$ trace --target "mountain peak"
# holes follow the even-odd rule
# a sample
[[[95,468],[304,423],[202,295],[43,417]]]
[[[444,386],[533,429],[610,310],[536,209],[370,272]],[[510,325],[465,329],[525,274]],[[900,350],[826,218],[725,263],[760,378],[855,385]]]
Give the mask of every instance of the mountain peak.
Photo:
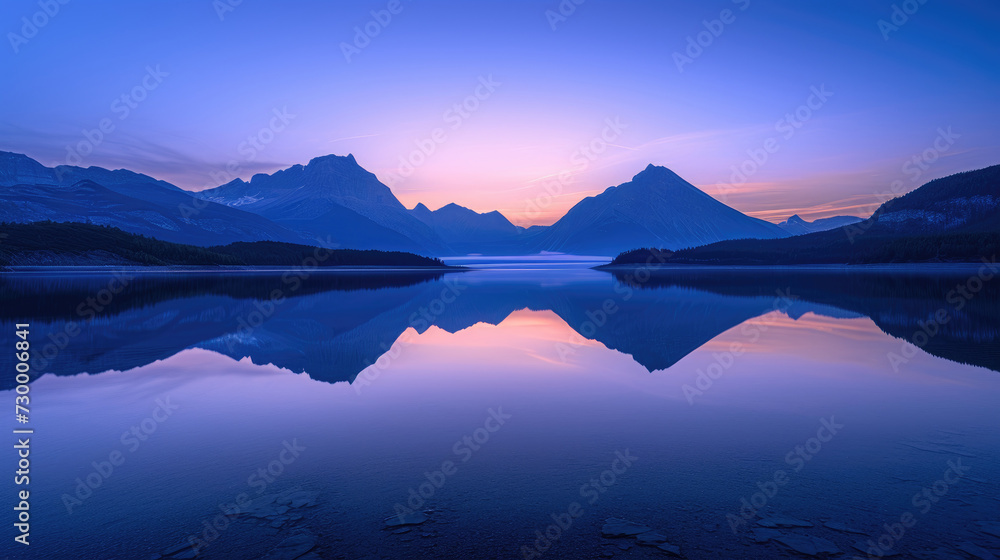
[[[665,182],[681,184],[688,184],[682,179],[674,172],[670,169],[664,166],[658,166],[650,163],[644,170],[633,177],[632,181],[640,183],[657,182]]]
[[[650,164],[629,182],[608,188],[600,194],[580,201],[546,231],[540,242],[548,250],[579,254],[612,255],[637,247],[656,247],[674,249],[707,244],[727,239],[787,237],[787,233],[775,225],[746,215],[716,200],[665,167]]]
[[[644,170],[635,176],[636,177],[647,175],[663,175],[668,174],[673,175],[673,172],[668,168],[664,166],[660,166],[650,163]]]
[[[438,209],[438,211],[454,212],[457,211],[469,211],[469,209],[452,202],[445,205]]]
[[[361,168],[353,155],[349,153],[347,156],[340,156],[332,154],[316,157],[310,160],[306,167],[312,167],[310,168],[331,166],[344,167],[352,167]]]
[[[705,193],[682,178],[670,169],[666,167],[649,164],[644,170],[633,177],[631,182],[617,187],[611,187],[607,190],[617,190],[625,186],[627,191],[644,193],[648,196],[695,196],[711,198]]]

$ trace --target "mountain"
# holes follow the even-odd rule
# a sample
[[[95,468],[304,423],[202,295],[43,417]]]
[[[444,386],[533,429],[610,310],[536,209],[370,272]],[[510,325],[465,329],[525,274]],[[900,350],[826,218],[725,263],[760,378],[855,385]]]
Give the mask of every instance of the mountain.
[[[124,169],[112,170],[96,167],[85,168],[63,165],[50,168],[23,154],[0,151],[0,186],[8,186],[18,184],[29,184],[69,186],[84,180],[92,181],[119,193],[138,198],[144,198],[164,190],[180,193],[186,192],[170,183]]]
[[[754,238],[768,239],[786,237],[787,233],[776,225],[747,216],[707,195],[666,168],[650,165],[628,183],[606,189],[602,194],[582,200],[557,222],[539,234],[537,249],[542,250],[594,255],[612,255],[641,246],[676,249],[701,245],[727,239]]]
[[[440,238],[446,240],[453,251],[459,254],[479,253],[484,254],[519,254],[525,252],[525,230],[513,224],[499,212],[478,213],[470,209],[451,203],[433,212],[420,202],[410,213],[419,220],[431,227]]]
[[[611,265],[643,265],[651,256],[657,263],[674,264],[744,265],[855,264],[916,262],[977,262],[994,259],[1000,248],[1000,165],[983,169],[957,174],[932,181],[905,195],[884,203],[869,219],[837,229],[781,239],[763,240],[731,240],[673,252],[660,252],[654,249],[639,249],[620,254]]]
[[[203,246],[242,241],[271,240],[303,242],[307,239],[260,216],[221,205],[198,200],[188,193],[168,183],[126,170],[111,171],[97,167],[84,168],[65,166],[49,168],[24,155],[0,151],[0,222],[24,223],[49,220],[57,222],[83,222],[112,225],[129,232],[154,237],[165,241]]]
[[[354,248],[368,248],[418,251],[437,254],[450,254],[445,242],[425,223],[413,216],[384,184],[358,164],[352,154],[345,157],[330,155],[312,159],[307,165],[296,165],[269,175],[257,174],[248,182],[238,179],[216,188],[200,192],[196,195],[206,200],[258,214],[280,224]]]
[[[838,216],[827,218],[818,219],[812,222],[806,221],[796,214],[792,216],[785,221],[777,225],[791,235],[801,235],[829,230],[857,223],[864,219],[852,216]]]
[[[113,225],[126,231],[172,242],[206,247],[241,241],[274,241],[325,245],[338,244],[341,248],[388,250],[443,256],[475,253],[521,255],[548,252],[611,255],[642,247],[673,250],[710,245],[711,249],[682,258],[725,259],[743,251],[742,259],[780,262],[877,262],[881,259],[967,258],[968,252],[985,249],[974,237],[967,243],[961,235],[995,231],[1000,218],[1000,166],[939,179],[883,205],[872,217],[864,221],[844,216],[808,222],[795,215],[778,226],[746,215],[713,199],[668,169],[651,165],[628,182],[581,201],[552,226],[517,227],[499,212],[479,213],[452,203],[434,211],[421,204],[409,211],[376,176],[362,168],[352,156],[325,156],[269,174],[254,175],[248,183],[240,179],[200,193],[190,193],[164,181],[130,171],[64,166],[49,168],[24,155],[0,151],[0,221],[22,223],[39,221],[76,222]],[[852,240],[862,233],[867,238],[860,247],[841,245],[841,236]],[[786,238],[792,235],[809,238],[776,245],[756,241]],[[714,243],[740,239],[754,241],[718,246]],[[929,241],[926,237],[944,234],[959,236]],[[877,244],[871,239],[889,239],[893,242]]]
[[[874,213],[865,229],[900,234],[920,234],[950,232],[1000,232],[1000,165],[995,165],[984,169],[960,173],[932,181],[909,193],[885,203]]]

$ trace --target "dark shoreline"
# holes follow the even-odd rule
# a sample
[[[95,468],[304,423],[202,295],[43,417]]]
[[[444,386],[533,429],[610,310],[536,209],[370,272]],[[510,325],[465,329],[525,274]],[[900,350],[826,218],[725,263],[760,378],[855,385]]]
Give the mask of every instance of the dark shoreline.
[[[798,264],[776,265],[718,264],[693,264],[671,263],[661,264],[657,263],[645,264],[609,264],[592,267],[592,269],[610,272],[621,271],[646,270],[652,273],[660,271],[742,271],[825,271],[860,272],[910,271],[931,272],[946,272],[988,266],[984,261],[965,261],[963,262],[935,262],[856,264]]]
[[[337,273],[436,272],[464,272],[472,269],[464,266],[444,266],[440,267],[422,266],[357,266],[289,267],[277,266],[271,267],[249,266],[149,266],[97,265],[81,265],[19,266],[0,267],[0,274],[37,273],[110,273],[117,272],[160,273],[207,273],[211,274],[244,273],[306,272],[310,274],[333,272]]]

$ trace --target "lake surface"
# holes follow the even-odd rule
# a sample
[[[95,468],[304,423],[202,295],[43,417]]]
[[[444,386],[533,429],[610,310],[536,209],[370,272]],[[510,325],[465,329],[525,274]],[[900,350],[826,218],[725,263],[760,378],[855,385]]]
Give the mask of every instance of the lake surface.
[[[1000,551],[1000,282],[976,266],[921,269],[591,270],[585,258],[554,263],[476,262],[468,272],[164,274],[5,274],[0,279],[3,330],[12,338],[15,323],[30,322],[35,380],[32,384],[32,554],[4,543],[11,558],[86,559],[228,558],[668,558],[672,549],[689,558],[800,558],[810,554],[871,558],[898,552],[905,558],[985,558]],[[640,545],[634,535],[611,539],[602,534],[646,532],[609,518],[629,521],[662,535],[642,537],[664,547]],[[13,402],[13,376],[5,376],[1,400]]]

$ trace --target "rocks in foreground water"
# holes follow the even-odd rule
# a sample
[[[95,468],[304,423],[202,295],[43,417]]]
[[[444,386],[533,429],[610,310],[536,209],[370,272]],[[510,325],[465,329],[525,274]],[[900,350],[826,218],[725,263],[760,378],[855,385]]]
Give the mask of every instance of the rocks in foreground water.
[[[633,536],[648,532],[652,530],[649,526],[641,525],[617,518],[608,518],[602,528],[602,533],[604,537],[615,538]]]
[[[767,518],[762,518],[757,521],[757,524],[762,527],[771,528],[810,528],[814,526],[814,524],[810,522],[791,518],[779,517],[771,517]]]
[[[654,547],[673,556],[682,556],[680,548],[668,542],[668,537],[657,532],[648,526],[617,518],[608,518],[602,528],[602,535],[607,538],[615,538],[634,537],[636,544],[643,546]],[[622,549],[627,550],[629,546]]]
[[[843,523],[834,521],[827,521],[823,523],[825,527],[839,532],[856,534],[861,535],[867,535],[867,533],[852,528]]]
[[[798,553],[811,556],[829,555],[840,554],[842,551],[831,541],[818,537],[804,535],[790,534],[786,534],[773,540],[780,543]]]
[[[196,558],[199,552],[194,547],[194,543],[186,542],[171,547],[162,551],[161,553],[153,555],[152,560],[166,559],[173,560],[186,560]]]
[[[657,547],[658,549],[674,556],[681,557],[682,555],[679,547],[677,546],[666,544],[662,544]]]
[[[925,552],[914,552],[913,556],[922,560],[968,560],[968,557],[951,549],[941,547]]]
[[[280,493],[262,495],[254,499],[242,509],[234,508],[232,514],[244,517],[251,517],[271,521],[284,516],[293,510],[315,506],[320,492],[304,491],[298,488],[293,488]],[[295,517],[294,513],[283,518],[288,519]],[[303,517],[299,513],[298,518]]]
[[[997,557],[989,551],[980,546],[970,542],[962,542],[956,547],[960,550],[971,556],[980,560],[996,560]]]
[[[391,516],[384,520],[387,527],[391,528],[418,525],[422,524],[429,520],[429,518],[424,512],[411,512],[409,513],[403,513]]]
[[[751,534],[754,542],[759,544],[766,543],[781,537],[785,534],[775,529],[759,528],[751,529]]]
[[[296,523],[306,517],[301,510],[317,505],[320,492],[302,490],[299,486],[281,492],[262,495],[240,505],[232,504],[222,512],[230,519],[251,522],[256,520],[274,534],[281,530],[291,530]],[[311,560],[306,554],[315,546],[315,537],[307,532],[300,532],[282,541],[266,558],[286,560]],[[200,552],[193,543],[186,542],[169,548],[153,556],[151,560],[186,560],[198,558]],[[302,546],[310,537],[312,543],[309,548],[294,555],[299,550],[295,545]]]
[[[667,537],[654,531],[650,531],[645,533],[642,533],[636,536],[636,543],[640,545],[650,546],[654,546],[666,543],[668,541]]]

